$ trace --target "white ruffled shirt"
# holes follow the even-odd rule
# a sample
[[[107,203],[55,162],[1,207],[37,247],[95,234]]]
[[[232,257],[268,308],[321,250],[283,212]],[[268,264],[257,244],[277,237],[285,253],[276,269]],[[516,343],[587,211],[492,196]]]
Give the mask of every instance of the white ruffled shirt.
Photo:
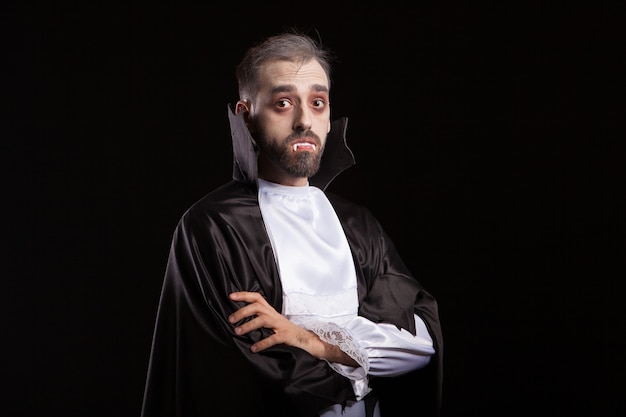
[[[338,217],[323,191],[313,186],[296,187],[282,185],[259,179],[259,202],[266,229],[270,237],[280,274],[283,292],[283,315],[293,322],[317,334],[322,340],[338,346],[361,366],[356,368],[336,363],[328,363],[334,370],[350,379],[358,402],[349,405],[343,413],[340,404],[329,408],[320,416],[365,417],[365,407],[361,400],[371,390],[368,385],[368,375],[379,376],[395,376],[426,366],[434,353],[433,342],[422,319],[415,314],[416,336],[391,324],[375,323],[357,315],[358,309],[357,280],[352,254]]]

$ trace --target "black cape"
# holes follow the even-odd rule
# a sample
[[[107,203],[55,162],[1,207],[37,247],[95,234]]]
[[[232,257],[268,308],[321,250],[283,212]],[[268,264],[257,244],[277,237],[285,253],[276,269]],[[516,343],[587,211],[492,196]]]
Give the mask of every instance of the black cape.
[[[243,290],[260,292],[280,312],[282,307],[282,291],[270,241],[265,229],[257,197],[257,148],[241,116],[235,115],[229,107],[234,159],[233,180],[206,195],[184,213],[174,233],[159,304],[141,413],[141,417],[206,416],[265,416],[312,417],[327,406],[355,399],[350,381],[332,370],[325,361],[317,359],[299,348],[279,345],[255,354],[249,350],[253,343],[269,335],[267,328],[242,336],[236,335],[226,318],[244,304],[229,300],[229,293]],[[415,334],[413,314],[418,314],[425,322],[434,341],[436,353],[427,367],[396,378],[373,378],[369,384],[375,389],[366,398],[379,399],[382,416],[434,416],[440,413],[442,380],[442,338],[436,301],[409,272],[386,233],[367,209],[327,192],[342,224],[353,254],[358,283],[359,314],[375,322],[392,323]],[[354,164],[354,157],[345,142],[347,118],[333,122],[319,172],[309,182],[324,190],[339,173]]]

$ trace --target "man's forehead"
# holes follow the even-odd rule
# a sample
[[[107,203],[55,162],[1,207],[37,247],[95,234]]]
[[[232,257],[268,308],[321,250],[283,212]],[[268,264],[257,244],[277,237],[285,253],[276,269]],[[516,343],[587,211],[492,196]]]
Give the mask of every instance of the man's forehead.
[[[260,83],[264,84],[272,90],[276,88],[289,89],[294,89],[303,88],[328,91],[328,78],[322,66],[315,60],[311,60],[305,63],[281,60],[279,61],[272,61],[265,64],[261,69],[259,73],[260,77]]]

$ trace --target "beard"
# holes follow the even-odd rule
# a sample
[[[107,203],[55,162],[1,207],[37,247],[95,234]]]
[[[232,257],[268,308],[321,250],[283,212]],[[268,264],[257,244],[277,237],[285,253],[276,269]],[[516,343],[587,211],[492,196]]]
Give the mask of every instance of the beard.
[[[262,152],[279,168],[291,176],[296,177],[304,177],[309,178],[316,174],[319,169],[322,155],[324,149],[318,136],[310,130],[305,132],[297,132],[289,136],[281,142],[276,140],[265,140],[265,138],[258,138],[257,141]],[[294,152],[292,147],[293,143],[300,141],[304,137],[315,140],[317,151],[300,151]]]

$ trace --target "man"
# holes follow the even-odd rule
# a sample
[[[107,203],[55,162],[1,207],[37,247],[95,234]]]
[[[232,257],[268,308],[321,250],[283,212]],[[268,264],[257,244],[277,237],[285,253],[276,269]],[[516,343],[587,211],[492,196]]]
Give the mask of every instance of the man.
[[[440,409],[442,362],[442,339],[436,301],[408,271],[386,233],[368,210],[325,191],[332,179],[355,162],[345,142],[346,118],[330,124],[330,53],[305,34],[285,33],[271,37],[249,50],[237,68],[240,100],[229,110],[234,154],[233,179],[197,202],[183,215],[174,234],[158,311],[142,411],[142,417],[157,416],[397,416],[402,409],[412,410],[401,415],[437,415]]]

